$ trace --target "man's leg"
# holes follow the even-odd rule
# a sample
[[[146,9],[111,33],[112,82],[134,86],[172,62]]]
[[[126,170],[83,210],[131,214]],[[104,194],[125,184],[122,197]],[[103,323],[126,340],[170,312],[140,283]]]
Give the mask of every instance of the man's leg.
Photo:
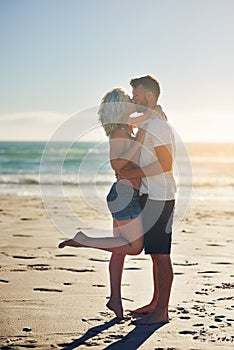
[[[144,312],[148,314],[138,322],[153,323],[168,322],[168,306],[173,278],[173,271],[170,257],[172,229],[174,201],[161,201],[147,200],[147,201],[144,207],[144,230],[146,233],[144,237],[145,252],[151,255],[153,263],[153,270],[154,292],[151,303],[142,308],[136,310],[136,313]]]
[[[150,303],[131,311],[132,314],[146,314],[151,312],[155,309],[157,302],[158,297],[158,293],[157,280],[158,280],[157,275],[157,265],[154,259],[152,257],[153,271],[153,276],[154,290],[152,299]],[[153,213],[151,209],[149,209],[145,210],[145,206],[147,202],[148,198],[148,194],[144,194],[140,196],[140,200],[142,212],[142,216],[143,222],[144,234],[147,230],[148,226],[151,219],[154,218],[154,213],[155,209],[153,207]]]
[[[139,320],[134,322],[136,324],[145,324],[164,323],[168,323],[168,307],[171,289],[173,278],[173,270],[171,260],[169,254],[151,254],[152,258],[157,265],[158,292],[158,297],[157,304],[154,310],[150,313],[143,317]]]
[[[152,261],[153,275],[153,285],[154,283],[153,289],[154,287],[153,295],[152,299],[150,303],[145,305],[144,306],[131,311],[132,314],[147,314],[152,312],[156,307],[158,299],[158,278],[157,273],[158,275],[158,270],[156,261],[151,254]]]

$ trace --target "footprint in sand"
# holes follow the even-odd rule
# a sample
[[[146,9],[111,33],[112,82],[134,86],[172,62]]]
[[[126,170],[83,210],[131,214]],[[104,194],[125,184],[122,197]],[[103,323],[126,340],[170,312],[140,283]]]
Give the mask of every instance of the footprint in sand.
[[[199,274],[212,274],[221,273],[221,271],[215,271],[210,270],[206,271],[200,271],[196,272]]]
[[[89,261],[102,262],[108,262],[111,260],[109,259],[103,259],[93,258],[89,258]]]
[[[32,235],[20,234],[14,234],[13,237],[25,237],[23,238],[28,237],[34,237]]]
[[[124,336],[125,335],[119,334],[111,334],[106,337],[106,338],[118,340],[122,339]]]
[[[224,265],[232,265],[232,263],[230,262],[213,262],[210,264]]]
[[[214,287],[217,288],[226,289],[230,289],[234,288],[234,283],[228,283],[230,282],[226,283],[222,283],[221,287],[220,285]]]
[[[64,291],[59,289],[45,288],[33,288],[33,291],[48,292],[59,292],[59,293]]]
[[[94,285],[93,283],[92,287],[100,287],[98,288],[103,287],[107,287],[105,285],[101,284],[96,284]]]
[[[201,291],[196,291],[195,294],[202,295],[209,295],[208,290],[209,289],[206,289],[202,288]]]
[[[14,255],[13,258],[20,259],[36,259],[37,257],[28,256]]]
[[[81,320],[82,322],[86,322],[89,323],[91,321],[102,321],[102,318],[98,317],[94,318],[82,318]]]
[[[101,344],[96,343],[98,342],[92,341],[88,340],[90,341],[83,341],[85,342],[83,344],[87,347],[93,348],[91,347],[95,348],[93,347],[98,346]]]
[[[217,301],[222,301],[229,300],[233,300],[234,298],[234,297],[230,296],[232,297],[221,297],[216,299]],[[214,300],[215,300],[215,299],[214,299]]]
[[[199,264],[197,263],[190,263],[186,261],[185,263],[173,263],[174,266],[194,266]]]
[[[61,348],[65,348],[68,347],[68,349],[71,344],[69,343],[59,343],[56,345],[60,348],[61,346]]]
[[[95,272],[95,270],[93,269],[88,269],[84,268],[86,269],[82,269],[66,268],[60,267],[55,269],[59,270],[63,270],[73,272],[79,272],[77,273],[82,272]]]
[[[59,254],[55,255],[55,257],[77,257],[77,255],[73,254]]]
[[[44,271],[50,270],[51,268],[51,266],[47,264],[34,264],[32,265],[27,265],[27,268],[35,270]]]
[[[198,332],[195,331],[185,330],[178,332],[179,334],[186,335],[194,335]]]
[[[180,312],[178,313],[187,314],[190,312],[183,307],[177,307],[176,309]]]
[[[210,243],[206,244],[206,246],[217,247],[221,247],[225,246],[220,244],[214,243]]]
[[[194,231],[187,229],[182,229],[181,232],[184,233],[194,233]]]
[[[28,327],[24,327],[22,330],[22,331],[27,332],[31,332],[32,330],[32,329]]]

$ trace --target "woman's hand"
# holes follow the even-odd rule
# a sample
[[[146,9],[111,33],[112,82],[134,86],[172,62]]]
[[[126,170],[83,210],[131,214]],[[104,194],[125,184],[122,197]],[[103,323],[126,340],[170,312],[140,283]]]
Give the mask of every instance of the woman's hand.
[[[130,178],[137,178],[144,177],[144,173],[142,172],[141,168],[137,167],[139,168],[126,169],[120,170],[119,175],[120,177],[121,175],[121,178],[129,179]]]
[[[146,130],[144,127],[139,127],[136,138],[135,137],[135,141],[136,141],[141,144],[143,144],[145,138]]]
[[[131,166],[122,168],[118,172],[118,177],[125,178],[130,178],[141,177],[142,173],[141,169],[138,165],[134,164],[136,165],[131,164]]]
[[[120,178],[120,173],[116,171],[115,172],[115,175],[117,182]]]

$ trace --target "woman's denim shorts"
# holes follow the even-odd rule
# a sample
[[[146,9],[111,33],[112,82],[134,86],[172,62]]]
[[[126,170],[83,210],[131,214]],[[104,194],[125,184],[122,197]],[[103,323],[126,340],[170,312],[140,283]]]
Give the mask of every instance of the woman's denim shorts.
[[[119,182],[115,182],[112,186],[107,196],[107,201],[108,207],[111,213],[113,218],[117,220],[126,220],[133,219],[137,217],[141,214],[141,209],[139,196],[139,192],[134,188],[130,185]]]

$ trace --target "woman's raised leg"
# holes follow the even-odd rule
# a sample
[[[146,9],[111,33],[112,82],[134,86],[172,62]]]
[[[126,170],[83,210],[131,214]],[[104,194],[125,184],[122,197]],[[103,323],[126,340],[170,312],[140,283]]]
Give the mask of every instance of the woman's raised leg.
[[[80,247],[85,247],[98,249],[103,250],[122,255],[135,255],[139,254],[142,250],[143,244],[143,234],[142,223],[141,218],[135,218],[135,219],[116,221],[118,224],[118,228],[122,235],[115,237],[107,237],[95,238],[87,236],[82,232],[80,231],[71,239],[61,242],[58,247],[63,248],[67,246],[79,248]]]

